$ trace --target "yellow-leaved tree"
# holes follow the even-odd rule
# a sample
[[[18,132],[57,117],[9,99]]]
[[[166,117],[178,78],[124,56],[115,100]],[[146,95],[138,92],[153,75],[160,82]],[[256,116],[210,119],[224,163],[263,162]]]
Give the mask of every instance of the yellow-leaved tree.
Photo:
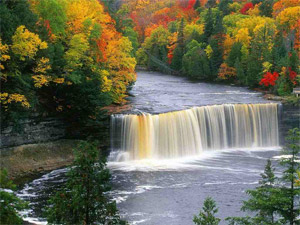
[[[114,101],[121,104],[124,100],[125,95],[127,86],[131,83],[133,83],[136,79],[135,69],[136,61],[131,55],[132,47],[131,43],[127,37],[122,37],[117,40],[110,41],[107,46],[107,66],[110,71],[110,79],[112,80],[113,88],[113,95]]]
[[[18,56],[20,60],[24,61],[27,59],[33,59],[36,55],[37,51],[41,49],[46,49],[48,46],[46,42],[42,41],[41,40],[38,35],[29,31],[25,26],[21,25],[17,29],[15,33],[12,38],[12,47],[11,45],[12,52]]]
[[[4,62],[10,59],[10,56],[6,53],[8,53],[9,47],[7,44],[2,44],[2,41],[0,37],[0,70],[4,70],[5,69],[3,64],[1,63]],[[1,73],[1,78],[2,76],[2,71]]]

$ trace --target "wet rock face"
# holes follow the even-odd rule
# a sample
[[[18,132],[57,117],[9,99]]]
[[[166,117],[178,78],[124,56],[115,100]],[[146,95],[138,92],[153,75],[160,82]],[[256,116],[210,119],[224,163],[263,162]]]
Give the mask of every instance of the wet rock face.
[[[1,128],[0,149],[19,146],[29,144],[33,144],[49,142],[60,140],[65,138],[70,139],[84,139],[88,137],[88,136],[92,136],[99,141],[101,146],[108,147],[110,142],[110,120],[109,116],[107,116],[95,126],[87,126],[85,127],[67,123],[63,120],[58,118],[40,118],[38,117],[27,119],[22,120],[18,126],[14,126],[14,124],[10,124],[9,126]]]
[[[27,144],[37,143],[57,140],[65,137],[66,133],[65,131],[66,127],[65,123],[61,120],[56,118],[45,118],[41,119],[35,118],[28,119],[23,119],[17,127],[12,124],[6,127],[1,129],[1,139],[0,148],[16,146]]]
[[[280,106],[279,123],[279,132],[280,144],[283,145],[285,144],[285,137],[287,136],[289,129],[296,128],[300,128],[300,107],[289,104],[283,104]]]

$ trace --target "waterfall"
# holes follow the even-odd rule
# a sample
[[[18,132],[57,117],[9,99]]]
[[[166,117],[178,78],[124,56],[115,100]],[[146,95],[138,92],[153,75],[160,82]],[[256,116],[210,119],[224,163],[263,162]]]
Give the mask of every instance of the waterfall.
[[[224,105],[217,105],[197,107],[186,110],[166,113],[155,115],[148,114],[134,115],[113,115],[111,119],[111,139],[112,153],[118,156],[115,160],[125,160],[119,157],[126,155],[126,160],[133,160],[154,158],[158,159],[167,158],[176,158],[186,156],[199,155],[202,151],[235,148],[270,147],[279,145],[278,130],[278,104],[226,104]]]

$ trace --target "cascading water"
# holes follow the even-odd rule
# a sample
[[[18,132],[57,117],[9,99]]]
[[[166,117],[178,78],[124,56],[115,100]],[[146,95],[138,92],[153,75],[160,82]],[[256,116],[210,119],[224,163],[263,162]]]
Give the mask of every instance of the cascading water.
[[[175,158],[187,156],[198,155],[203,151],[208,150],[216,150],[232,148],[242,148],[278,146],[278,104],[226,104],[224,105],[203,106],[181,111],[165,113],[157,115],[146,114],[136,115],[113,115],[111,119],[111,138],[112,154],[115,160],[132,160],[156,158],[156,159]]]

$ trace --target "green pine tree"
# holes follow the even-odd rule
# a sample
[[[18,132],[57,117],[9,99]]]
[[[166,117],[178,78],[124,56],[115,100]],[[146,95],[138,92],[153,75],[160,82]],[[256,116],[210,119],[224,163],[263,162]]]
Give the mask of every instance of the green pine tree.
[[[262,72],[263,71],[262,64],[258,59],[255,53],[252,51],[248,58],[247,71],[246,81],[246,85],[250,86],[251,87],[256,87],[258,84],[260,79],[259,79]]]
[[[248,190],[247,193],[250,197],[250,199],[244,202],[242,209],[244,211],[249,211],[256,212],[255,216],[252,220],[258,224],[281,224],[277,221],[275,221],[275,216],[279,210],[278,206],[279,202],[278,194],[280,194],[280,190],[276,185],[276,178],[274,174],[274,169],[271,164],[271,160],[268,160],[264,171],[261,175],[262,179],[259,182],[260,185],[254,190]]]
[[[264,225],[285,225],[283,224],[295,225],[300,224],[300,218],[299,220],[300,211],[299,200],[300,192],[300,188],[296,181],[299,179],[299,175],[300,165],[299,161],[300,157],[300,132],[298,128],[290,130],[287,139],[288,143],[286,148],[282,152],[282,157],[280,164],[285,168],[281,179],[275,178],[273,166],[272,168],[271,163],[269,159],[263,174],[261,174],[262,179],[260,180],[259,185],[256,189],[246,191],[250,196],[249,200],[245,201],[242,208],[243,211],[257,212],[254,217],[230,217],[226,218],[230,225],[251,225],[255,224]],[[278,183],[280,179],[282,184]]]
[[[250,196],[248,200],[243,203],[242,211],[248,211],[256,213],[254,217],[230,217],[226,218],[230,225],[248,225],[256,224],[263,225],[267,224],[271,225],[280,225],[280,222],[275,220],[276,215],[278,215],[280,200],[278,197],[280,193],[280,189],[276,185],[276,181],[277,179],[274,174],[274,169],[271,164],[271,160],[268,160],[264,171],[261,175],[262,178],[259,182],[259,186],[252,190],[247,190],[247,194]]]
[[[183,59],[183,73],[193,79],[206,80],[210,78],[210,72],[209,61],[206,54],[199,43],[194,40],[189,43],[187,47],[190,48],[184,56]],[[190,46],[194,45],[194,47]]]
[[[273,7],[273,5],[274,1],[272,0],[264,0],[263,2],[262,0],[260,7],[259,5],[260,14],[261,16],[272,17]]]
[[[289,58],[289,67],[294,71],[297,73],[299,72],[298,69],[300,64],[298,56],[296,51],[294,49],[291,53],[291,56]]]
[[[214,21],[211,8],[209,8],[204,21],[205,26],[204,27],[204,32],[203,37],[204,35],[204,41],[207,42],[210,37],[213,33],[214,29]]]
[[[57,192],[49,201],[50,206],[47,211],[48,222],[51,224],[97,224],[108,224],[115,225],[126,224],[126,222],[120,220],[115,202],[110,202],[108,198],[103,194],[110,189],[109,183],[110,175],[103,157],[99,157],[99,152],[95,143],[90,143],[82,141],[77,148],[74,150],[75,158],[70,170],[67,174],[68,179],[66,184],[61,191]]]
[[[184,28],[184,19],[182,18],[180,22],[179,30],[178,31],[177,44],[173,54],[174,54],[173,57],[171,65],[171,68],[175,70],[180,71],[182,70],[182,58],[184,54],[184,36],[183,32]]]
[[[210,8],[214,8],[215,7],[217,3],[216,4],[216,0],[208,0],[205,6],[205,7]]]
[[[203,209],[204,210],[200,211],[198,216],[194,216],[193,222],[197,225],[217,225],[219,224],[221,220],[219,218],[215,217],[215,215],[218,211],[218,209],[214,200],[210,197],[209,197],[205,199]]]
[[[238,83],[243,84],[245,84],[245,74],[242,64],[239,59],[238,57],[235,62],[234,66],[236,70]]]
[[[288,143],[286,148],[282,152],[283,156],[287,156],[281,159],[280,163],[284,168],[282,180],[284,184],[281,189],[281,198],[280,213],[283,218],[283,223],[287,223],[291,225],[300,224],[300,217],[299,219],[300,211],[299,199],[300,193],[300,187],[296,186],[295,184],[298,177],[297,173],[300,169],[300,132],[298,128],[293,128],[295,129],[290,130],[287,138]]]
[[[275,178],[274,170],[275,170],[272,166],[271,160],[269,159],[265,167],[264,173],[261,174],[262,179],[259,182],[259,183],[261,186],[262,187],[273,187],[275,184],[276,176]]]
[[[239,42],[235,42],[237,43],[234,43],[228,56],[226,59],[226,62],[228,66],[233,67],[237,59],[240,61],[242,56],[241,50],[242,46],[243,45]]]
[[[222,40],[222,38],[214,38],[210,41],[210,45],[213,51],[212,55],[210,58],[210,64],[211,72],[212,76],[208,79],[210,80],[214,80],[217,76],[219,68],[223,61],[223,49],[221,44],[220,43]]]
[[[1,168],[0,173],[0,224],[14,225],[23,224],[23,220],[22,219],[18,213],[19,210],[22,210],[28,207],[28,204],[17,197],[13,192],[13,190],[16,190],[16,186],[8,177],[7,170]]]
[[[272,68],[276,71],[281,71],[281,69],[283,66],[287,67],[287,61],[286,59],[288,58],[287,51],[284,41],[283,35],[280,33],[276,36],[275,40],[274,47],[272,50],[272,56],[274,68]]]
[[[223,16],[225,16],[229,14],[230,14],[230,9],[229,4],[231,4],[234,2],[231,0],[221,0],[219,4],[218,5],[219,10],[221,11]]]

